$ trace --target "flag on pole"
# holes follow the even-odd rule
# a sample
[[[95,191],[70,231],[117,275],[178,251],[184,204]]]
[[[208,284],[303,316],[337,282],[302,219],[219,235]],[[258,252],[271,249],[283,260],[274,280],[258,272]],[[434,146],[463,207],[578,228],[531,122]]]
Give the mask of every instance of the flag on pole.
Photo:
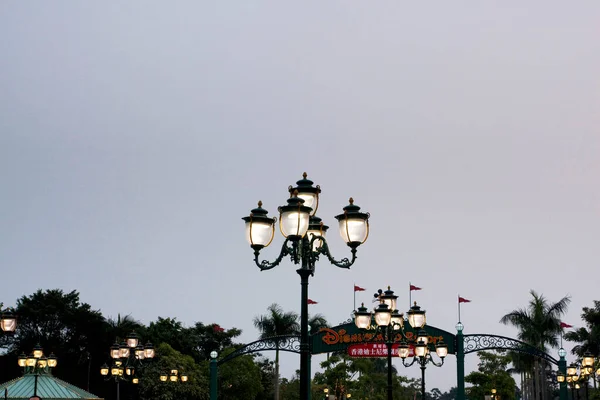
[[[215,324],[214,324],[213,327],[213,331],[216,332],[223,332],[226,330],[223,328],[219,326],[221,325]]]
[[[365,288],[359,287],[361,286],[354,285],[354,289],[355,293],[357,291],[365,291]]]
[[[461,303],[467,303],[472,301],[465,298],[459,296],[458,298],[458,302]]]
[[[410,284],[410,291],[416,290],[415,291],[421,290],[423,289],[414,285]]]
[[[561,329],[562,328],[572,328],[573,326],[569,324],[562,322],[560,324]]]
[[[319,303],[313,300],[309,299],[307,301],[308,306],[309,305],[313,304],[317,304]]]

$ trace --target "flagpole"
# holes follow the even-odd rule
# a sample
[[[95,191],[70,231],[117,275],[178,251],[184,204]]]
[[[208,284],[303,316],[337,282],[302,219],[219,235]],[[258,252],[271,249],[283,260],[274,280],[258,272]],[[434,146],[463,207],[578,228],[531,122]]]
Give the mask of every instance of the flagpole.
[[[409,283],[409,310],[412,305],[412,294],[411,285],[412,287],[410,280]]]
[[[458,295],[458,322],[461,322],[460,309],[460,295]]]
[[[353,310],[356,310],[356,291],[355,289],[356,285],[354,282],[353,289],[354,302],[354,306]]]

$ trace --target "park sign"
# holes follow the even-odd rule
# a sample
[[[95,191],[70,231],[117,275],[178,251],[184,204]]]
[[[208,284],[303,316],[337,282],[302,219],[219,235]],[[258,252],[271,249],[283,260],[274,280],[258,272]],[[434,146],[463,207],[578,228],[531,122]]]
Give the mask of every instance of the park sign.
[[[385,346],[383,336],[377,332],[377,327],[373,320],[370,327],[366,329],[358,329],[353,320],[331,328],[321,328],[318,332],[311,336],[311,354],[318,354],[342,351],[347,352],[351,356],[349,348],[354,345],[377,344],[381,344]],[[434,346],[442,340],[448,347],[448,354],[455,354],[455,335],[451,333],[432,326],[426,325],[423,329],[428,333],[428,343]],[[411,328],[407,322],[404,326],[405,339],[408,345],[412,347],[416,344],[417,334],[417,330]],[[397,346],[403,339],[402,335],[399,331],[394,339],[396,350],[395,357],[397,354]],[[380,356],[385,358],[388,352],[386,352]],[[363,353],[369,347],[363,347]],[[359,347],[355,347],[358,353]]]

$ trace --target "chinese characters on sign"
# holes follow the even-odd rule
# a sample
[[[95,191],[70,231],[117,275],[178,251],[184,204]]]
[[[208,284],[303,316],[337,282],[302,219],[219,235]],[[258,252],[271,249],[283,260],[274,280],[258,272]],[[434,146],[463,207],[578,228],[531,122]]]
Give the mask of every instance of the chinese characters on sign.
[[[359,344],[352,345],[348,347],[348,355],[352,357],[387,357],[387,345],[383,343],[363,343]],[[398,357],[398,343],[392,345],[391,353],[392,357]],[[414,346],[409,345],[409,357],[414,356]]]

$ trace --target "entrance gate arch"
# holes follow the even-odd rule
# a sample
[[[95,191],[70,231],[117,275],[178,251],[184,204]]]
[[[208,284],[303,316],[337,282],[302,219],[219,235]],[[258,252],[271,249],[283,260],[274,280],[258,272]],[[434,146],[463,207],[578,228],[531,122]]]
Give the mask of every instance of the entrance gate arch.
[[[426,324],[424,328],[428,334],[430,343],[435,345],[442,339],[448,347],[448,354],[455,354],[457,362],[457,400],[465,400],[464,371],[464,355],[485,350],[510,350],[535,356],[545,360],[557,366],[559,371],[566,375],[566,359],[561,355],[559,360],[540,350],[524,342],[509,337],[487,334],[472,334],[464,335],[461,330],[455,334]],[[343,351],[347,351],[350,345],[376,341],[384,342],[382,337],[373,338],[375,331],[375,325],[365,331],[358,329],[352,320],[331,328],[322,328],[310,337],[310,355]],[[217,372],[218,366],[239,356],[263,351],[276,350],[300,354],[300,335],[285,335],[258,340],[241,347],[219,360],[213,358],[210,362],[210,400],[217,400]],[[416,342],[417,332],[406,324],[405,329],[406,338],[409,342]],[[567,400],[567,385],[563,381],[560,385],[560,400]]]

